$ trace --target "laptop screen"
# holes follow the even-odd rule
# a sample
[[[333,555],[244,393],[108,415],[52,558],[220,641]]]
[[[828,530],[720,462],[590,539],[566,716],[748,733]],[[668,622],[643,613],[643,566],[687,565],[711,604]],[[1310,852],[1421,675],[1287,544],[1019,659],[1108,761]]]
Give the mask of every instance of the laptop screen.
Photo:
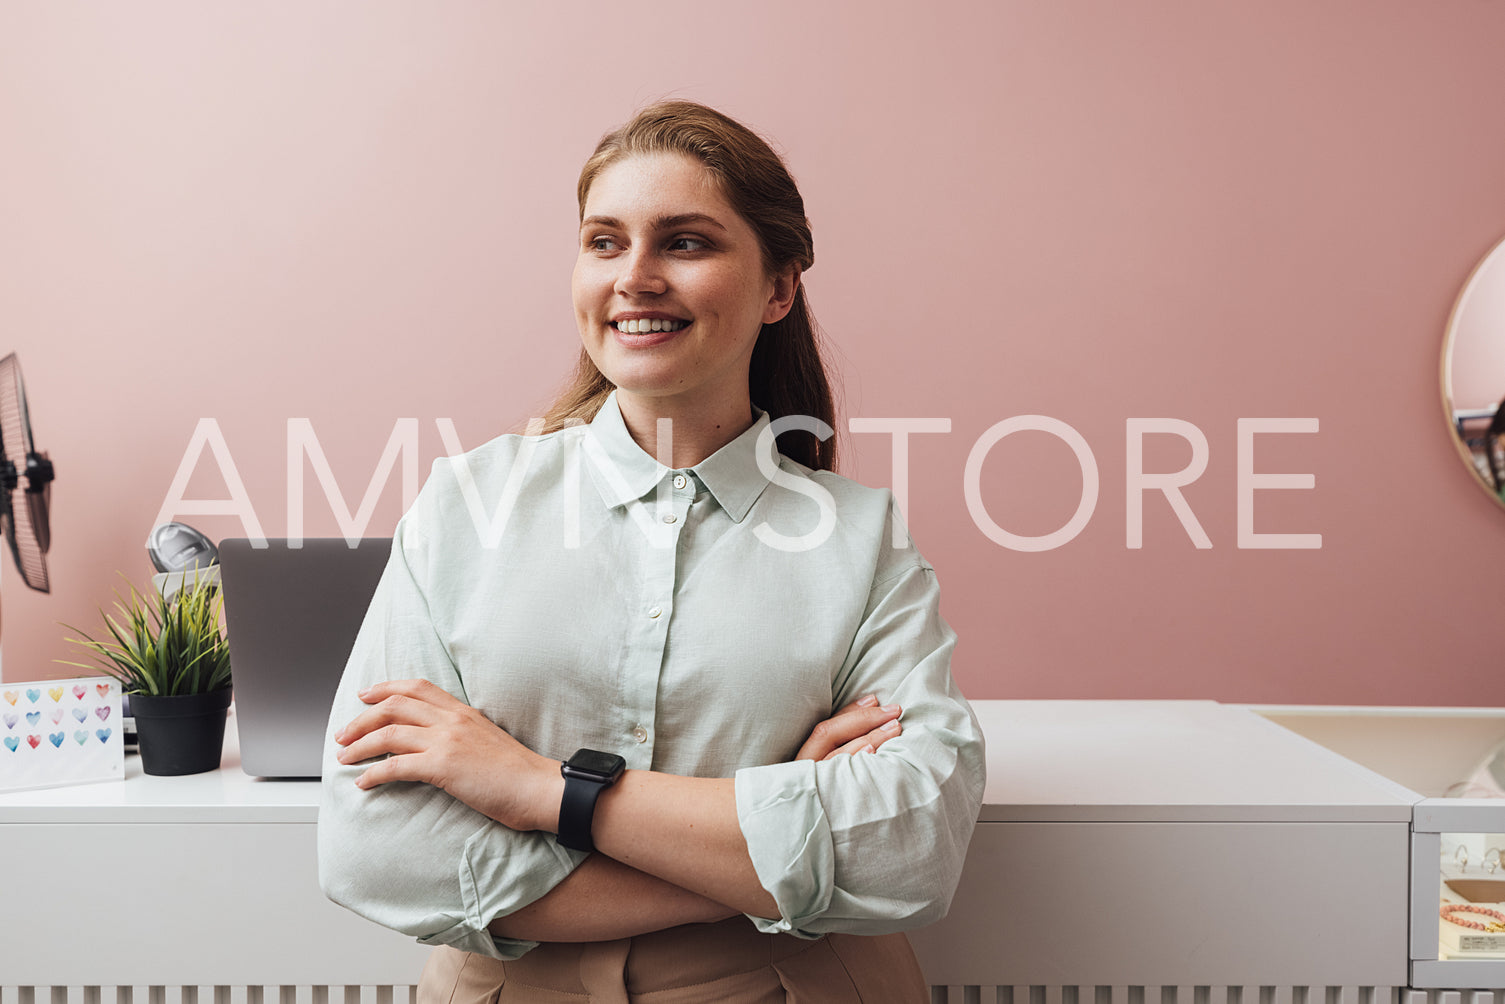
[[[287,539],[271,538],[259,549],[247,538],[230,538],[218,544],[243,770],[256,777],[320,777],[324,737],[336,688],[390,552],[391,538],[360,538],[353,548],[344,538],[304,538],[299,548],[289,548]]]

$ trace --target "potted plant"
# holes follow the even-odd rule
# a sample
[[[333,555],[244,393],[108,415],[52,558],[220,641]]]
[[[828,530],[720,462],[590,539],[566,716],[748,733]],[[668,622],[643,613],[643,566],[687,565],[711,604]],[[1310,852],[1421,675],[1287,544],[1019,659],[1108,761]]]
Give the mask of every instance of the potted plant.
[[[105,673],[120,681],[135,720],[144,773],[156,775],[183,775],[217,769],[221,760],[227,711],[231,698],[231,672],[228,642],[220,627],[221,595],[208,576],[202,583],[196,578],[170,600],[159,594],[147,599],[131,587],[128,604],[116,593],[119,619],[101,610],[110,638],[101,642],[80,631],[81,638],[66,639],[88,650]],[[84,663],[66,662],[84,668],[97,668]]]

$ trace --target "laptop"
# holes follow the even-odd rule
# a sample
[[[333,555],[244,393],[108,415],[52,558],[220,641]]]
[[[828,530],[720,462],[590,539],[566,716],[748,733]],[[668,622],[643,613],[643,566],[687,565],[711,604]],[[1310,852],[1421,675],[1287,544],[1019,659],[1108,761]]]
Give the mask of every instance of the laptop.
[[[305,538],[299,548],[289,548],[286,538],[269,538],[262,549],[243,538],[225,539],[218,547],[242,764],[246,773],[255,777],[320,778],[324,738],[336,688],[391,550],[391,538],[361,538],[353,548],[342,538]]]

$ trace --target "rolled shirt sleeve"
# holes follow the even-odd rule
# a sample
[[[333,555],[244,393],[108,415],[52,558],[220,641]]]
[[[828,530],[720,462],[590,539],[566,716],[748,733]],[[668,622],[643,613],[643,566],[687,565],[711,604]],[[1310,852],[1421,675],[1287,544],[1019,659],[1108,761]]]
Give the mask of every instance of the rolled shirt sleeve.
[[[424,510],[426,487],[411,513],[397,524],[390,557],[356,640],[334,701],[327,735],[317,839],[321,888],[330,899],[377,923],[412,936],[424,944],[443,945],[496,958],[514,959],[536,945],[532,942],[494,938],[486,929],[489,922],[540,898],[567,876],[585,855],[565,849],[543,833],[514,831],[461,803],[439,788],[416,782],[392,782],[364,792],[354,783],[366,764],[340,765],[334,736],[367,707],[357,693],[371,683],[393,679],[426,678],[468,704],[463,683],[429,613],[433,593],[464,586],[441,577],[431,545],[417,524]]]
[[[737,814],[758,878],[779,906],[779,918],[751,918],[761,931],[814,937],[831,932],[878,934],[922,926],[944,917],[959,878],[984,789],[984,742],[975,717],[950,676],[950,660],[956,637],[939,613],[939,594],[934,570],[920,559],[874,584],[862,624],[833,690],[834,708],[870,693],[902,706],[903,732],[873,753],[745,768],[735,774]]]

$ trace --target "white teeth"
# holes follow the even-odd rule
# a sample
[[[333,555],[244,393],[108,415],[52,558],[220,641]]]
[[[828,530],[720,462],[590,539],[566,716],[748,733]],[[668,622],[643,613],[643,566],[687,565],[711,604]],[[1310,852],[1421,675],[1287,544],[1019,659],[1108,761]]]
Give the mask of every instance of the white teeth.
[[[688,322],[678,320],[636,319],[617,322],[615,326],[623,333],[644,333],[662,331],[676,331],[686,326]]]

